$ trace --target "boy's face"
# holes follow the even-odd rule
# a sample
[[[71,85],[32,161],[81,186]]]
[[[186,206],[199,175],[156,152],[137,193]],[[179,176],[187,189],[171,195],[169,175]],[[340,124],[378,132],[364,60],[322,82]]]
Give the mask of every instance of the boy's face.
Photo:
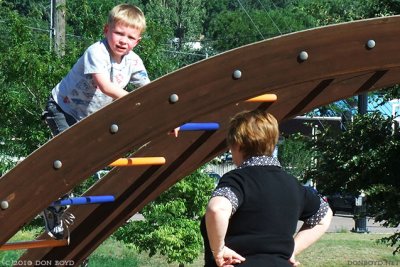
[[[112,25],[110,24],[105,25],[104,32],[106,38],[110,47],[112,56],[115,60],[119,61],[122,57],[130,52],[139,42],[141,38],[141,30],[126,25],[121,23],[117,23]]]

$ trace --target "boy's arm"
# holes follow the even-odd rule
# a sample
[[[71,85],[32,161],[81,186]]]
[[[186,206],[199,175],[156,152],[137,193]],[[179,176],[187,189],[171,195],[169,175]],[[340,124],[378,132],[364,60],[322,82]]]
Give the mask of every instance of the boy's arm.
[[[117,99],[122,97],[128,94],[128,92],[114,84],[110,81],[110,77],[109,74],[99,73],[96,73],[92,74],[93,81],[102,92],[107,95],[113,98],[113,99]]]

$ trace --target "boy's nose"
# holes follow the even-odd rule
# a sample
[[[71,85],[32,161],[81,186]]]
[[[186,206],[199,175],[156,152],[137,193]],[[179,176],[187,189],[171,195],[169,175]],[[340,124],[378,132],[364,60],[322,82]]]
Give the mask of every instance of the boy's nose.
[[[127,44],[125,43],[129,40],[128,39],[127,37],[122,37],[119,41],[124,44]]]
[[[128,40],[128,37],[124,36],[120,38],[120,43],[126,44]]]

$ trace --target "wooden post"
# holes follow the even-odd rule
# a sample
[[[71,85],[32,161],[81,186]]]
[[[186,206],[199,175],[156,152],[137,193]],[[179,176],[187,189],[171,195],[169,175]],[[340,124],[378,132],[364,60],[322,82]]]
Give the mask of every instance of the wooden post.
[[[65,38],[66,6],[66,0],[51,0],[52,2],[52,9],[53,7],[52,18],[54,47],[55,52],[60,56],[64,56],[65,54]]]

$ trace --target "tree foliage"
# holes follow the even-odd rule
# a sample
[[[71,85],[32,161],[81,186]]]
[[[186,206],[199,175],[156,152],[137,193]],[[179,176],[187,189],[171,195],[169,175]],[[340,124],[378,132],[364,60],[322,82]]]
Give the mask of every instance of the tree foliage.
[[[49,94],[49,84],[54,84],[64,73],[68,68],[71,57],[59,58],[54,55],[49,49],[49,41],[47,35],[36,34],[27,27],[28,22],[26,18],[21,16],[16,12],[8,9],[1,9],[1,16],[5,23],[7,33],[0,37],[5,41],[0,43],[0,52],[2,56],[0,63],[0,71],[1,75],[0,88],[0,112],[2,113],[1,120],[0,136],[1,140],[0,151],[0,155],[7,155],[17,157],[24,157],[36,149],[48,139],[50,135],[41,119],[41,114],[46,100]],[[2,162],[0,169],[2,171],[7,168],[10,162]]]
[[[305,181],[309,179],[308,172],[314,166],[311,166],[313,162],[314,157],[314,153],[312,149],[309,144],[308,137],[298,134],[294,134],[285,138],[282,143],[279,147],[278,154],[279,160],[283,168],[289,173],[301,180]]]
[[[202,32],[202,26],[205,14],[204,1],[200,0],[186,1],[182,0],[162,1],[148,0],[144,5],[144,10],[147,20],[157,26],[152,34],[162,31],[167,38],[159,42],[155,43],[161,53],[163,53],[163,57],[169,57],[169,59],[177,63],[176,67],[179,68],[195,62],[207,57],[207,53],[206,48],[200,49],[193,47],[200,42],[203,37]]]
[[[339,135],[330,131],[322,132],[313,145],[316,146],[318,154],[317,158],[318,162],[316,168],[308,175],[318,182],[319,189],[326,193],[345,191],[358,195],[362,189],[367,195],[369,214],[374,217],[376,221],[382,222],[387,226],[397,227],[400,222],[400,216],[398,211],[400,206],[400,160],[398,156],[400,152],[400,132],[393,122],[393,118],[386,118],[375,112],[370,114],[356,116],[353,122],[347,125],[346,131]]]
[[[179,39],[180,45],[182,45],[182,42],[199,39],[202,32],[202,23],[205,12],[203,5],[203,1],[199,0],[186,1],[180,0],[161,1],[149,0],[145,7],[146,16],[151,20],[156,21],[161,25],[163,25],[171,31],[172,35]]]
[[[303,10],[307,14],[312,14],[313,19],[316,27],[321,26],[362,19],[376,17],[393,14],[395,12],[389,8],[391,7],[385,3],[389,1],[364,0],[360,1],[348,0],[326,1],[301,0],[294,8]]]
[[[131,243],[138,247],[140,251],[147,251],[151,257],[157,253],[167,256],[169,262],[176,262],[182,265],[185,263],[191,263],[198,257],[202,250],[203,244],[202,238],[199,230],[201,218],[205,212],[205,208],[214,185],[213,179],[200,170],[198,170],[186,177],[161,195],[154,201],[144,207],[141,213],[144,217],[144,221],[139,221],[131,222],[118,230],[115,235],[119,239]]]
[[[400,10],[398,1],[392,0],[346,0],[324,1],[307,0],[287,1],[265,1],[258,0],[256,1],[224,1],[218,4],[213,1],[206,5],[207,13],[214,17],[206,19],[204,30],[206,38],[212,40],[214,48],[219,51],[223,51],[261,40],[291,32],[332,24],[387,15],[397,14]],[[213,9],[218,10],[218,12],[213,11]]]

